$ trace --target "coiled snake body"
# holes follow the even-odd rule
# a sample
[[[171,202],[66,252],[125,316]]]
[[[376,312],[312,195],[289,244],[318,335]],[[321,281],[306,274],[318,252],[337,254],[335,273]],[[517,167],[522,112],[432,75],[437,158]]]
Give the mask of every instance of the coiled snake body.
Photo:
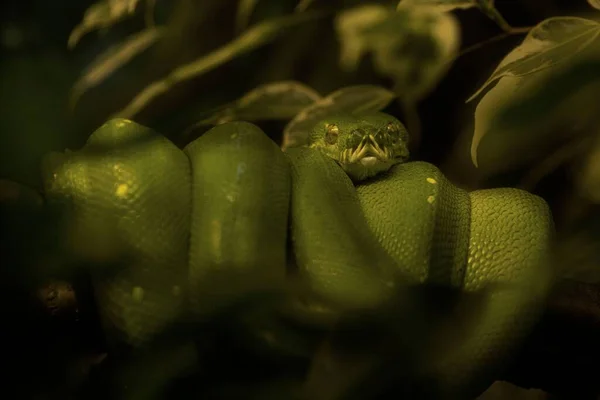
[[[43,165],[46,198],[69,202],[78,231],[91,235],[106,233],[112,247],[127,255],[127,267],[105,279],[100,272],[94,279],[96,295],[109,339],[137,346],[149,341],[185,310],[200,315],[224,294],[203,283],[208,275],[234,269],[249,280],[259,279],[270,285],[286,280],[286,241],[290,233],[299,276],[319,295],[348,307],[369,307],[381,301],[394,290],[397,277],[417,283],[432,282],[474,292],[496,282],[503,287],[490,296],[466,340],[439,360],[439,381],[448,387],[471,386],[476,394],[493,380],[492,372],[535,321],[549,282],[546,259],[552,228],[552,218],[544,200],[518,189],[481,190],[469,193],[451,184],[435,166],[424,162],[407,162],[406,131],[394,118],[381,114],[367,116],[338,116],[318,124],[311,134],[311,146],[282,151],[258,127],[246,122],[231,122],[214,128],[181,150],[161,135],[122,118],[110,121],[94,132],[80,151],[49,155]]]

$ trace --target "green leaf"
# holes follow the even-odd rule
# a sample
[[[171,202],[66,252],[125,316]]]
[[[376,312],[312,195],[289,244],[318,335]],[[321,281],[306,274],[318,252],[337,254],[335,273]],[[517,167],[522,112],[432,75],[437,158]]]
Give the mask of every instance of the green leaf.
[[[296,81],[281,81],[258,86],[234,102],[219,107],[210,114],[185,130],[184,136],[188,136],[191,132],[204,127],[208,127],[236,120],[246,121],[273,120],[284,120],[291,119],[305,108],[321,98],[319,94],[311,88]]]
[[[458,51],[460,39],[459,24],[452,15],[429,7],[402,7],[397,11],[378,5],[368,5],[350,9],[339,14],[335,24],[342,46],[340,58],[341,66],[347,70],[355,70],[364,54],[371,53],[376,71],[393,79],[399,97],[406,101],[418,101],[428,94],[436,85],[449,68]]]
[[[375,5],[369,5],[342,12],[338,16],[336,20],[336,29],[342,45],[340,57],[340,63],[343,68],[350,70],[356,68],[364,54],[372,50],[371,44],[367,39],[364,32],[368,29],[384,21],[392,15],[391,11],[383,6]]]
[[[475,113],[475,129],[471,150],[472,162],[478,167],[478,158],[485,159],[485,167],[488,174],[507,170],[524,165],[528,161],[545,156],[555,147],[566,140],[573,141],[574,134],[588,131],[599,124],[600,107],[596,104],[597,93],[600,83],[600,62],[595,58],[579,58],[532,74],[518,77],[503,77],[482,99],[477,106]],[[478,155],[478,146],[485,136],[485,145]],[[569,151],[567,155],[576,153]]]
[[[488,91],[478,104],[475,111],[474,133],[471,145],[471,156],[474,166],[480,167],[480,161],[483,157],[483,165],[489,175],[499,169],[514,167],[514,163],[521,162],[519,149],[528,145],[535,146],[535,140],[527,135],[511,135],[511,132],[501,129],[493,123],[496,113],[516,97],[535,89],[537,83],[543,74],[539,73],[528,77],[506,77],[499,80],[498,84]],[[485,151],[480,155],[479,147],[483,137],[487,138]],[[525,146],[519,146],[518,142],[525,142]]]
[[[437,10],[443,12],[448,12],[457,9],[466,9],[478,6],[477,5],[475,0],[401,0],[399,3],[397,8],[405,7],[424,6],[433,7]]]
[[[287,119],[291,119],[302,110],[320,99],[320,95],[311,88],[298,82],[292,81],[280,81],[259,86],[246,94],[226,109],[209,118],[212,123],[219,124],[235,120],[242,120],[246,121]]]
[[[161,28],[152,27],[130,36],[123,42],[113,47],[109,48],[106,52],[102,54],[86,69],[81,77],[77,81],[72,89],[70,102],[72,108],[76,104],[81,95],[91,88],[101,83],[114,72],[154,43],[162,36],[163,32]]]
[[[239,32],[247,27],[251,16],[259,0],[239,0],[236,17],[236,26]]]
[[[86,34],[97,29],[109,27],[123,19],[134,14],[139,0],[105,0],[94,4],[87,9],[81,22],[72,31],[68,39],[68,48],[74,48],[81,38]]]
[[[513,99],[502,109],[496,115],[492,121],[493,125],[507,129],[533,129],[545,120],[556,117],[560,117],[564,114],[558,111],[565,106],[570,113],[576,111],[589,112],[591,108],[597,110],[592,112],[600,111],[600,107],[596,107],[595,98],[586,98],[586,89],[600,82],[600,60],[584,58],[585,59],[570,63],[560,70],[544,78],[538,90],[534,90],[519,98]]]
[[[600,203],[600,170],[597,156],[600,152],[599,142],[592,144],[585,134],[595,135],[600,125],[600,106],[597,101],[597,94],[600,89],[600,59],[592,57],[579,59],[548,75],[541,80],[537,89],[526,93],[522,96],[514,97],[495,114],[491,124],[498,130],[525,134],[532,140],[544,143],[558,142],[556,138],[548,136],[554,126],[572,127],[578,135],[571,135],[567,142],[561,141],[560,148],[530,173],[526,181],[527,187],[531,187],[546,175],[567,162],[577,159],[581,169],[575,175],[574,179],[581,197]],[[591,149],[591,155],[583,155]]]
[[[587,0],[590,5],[591,6],[596,9],[599,9],[600,11],[600,0]]]
[[[283,32],[289,28],[325,15],[321,13],[306,12],[269,20],[255,25],[227,44],[189,63],[177,68],[164,78],[152,83],[135,96],[133,100],[115,116],[130,119],[143,109],[146,105],[159,96],[167,92],[174,86],[190,79],[196,78],[241,55],[249,52],[275,39]]]
[[[600,34],[600,24],[592,20],[575,17],[553,17],[543,21],[532,29],[521,44],[508,54],[500,63],[496,69],[480,89],[467,100],[468,103],[475,98],[492,83],[503,77],[517,77],[533,73],[551,67],[572,57],[590,45]]]
[[[283,146],[284,150],[291,147],[296,147],[304,145],[309,131],[315,123],[328,115],[342,112],[345,113],[366,113],[379,111],[386,107],[395,97],[394,93],[380,86],[368,85],[359,85],[355,86],[351,86],[340,89],[317,101],[304,109],[285,127],[283,137]]]
[[[398,6],[398,11],[402,8],[419,7],[428,7],[443,12],[449,12],[456,9],[466,9],[476,7],[484,14],[498,25],[502,29],[506,32],[511,32],[512,28],[500,13],[494,6],[494,0],[401,0]]]

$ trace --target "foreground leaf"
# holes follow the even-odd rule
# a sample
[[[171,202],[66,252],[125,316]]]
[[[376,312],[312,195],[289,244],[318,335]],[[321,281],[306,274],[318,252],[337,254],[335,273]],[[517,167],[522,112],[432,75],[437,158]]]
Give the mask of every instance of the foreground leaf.
[[[286,29],[325,15],[321,13],[303,13],[269,20],[258,24],[246,31],[236,39],[210,53],[203,56],[196,60],[177,68],[164,78],[152,83],[139,93],[135,97],[124,109],[115,116],[130,119],[138,113],[155,98],[169,91],[173,86],[204,74],[225,63],[241,55],[249,52],[273,40]]]
[[[592,20],[575,17],[553,17],[543,21],[531,30],[522,43],[507,55],[500,63],[496,69],[480,89],[467,100],[468,103],[475,98],[492,83],[503,77],[511,76],[516,77],[534,73],[557,64],[572,57],[590,45],[600,34],[600,24]]]
[[[132,35],[123,42],[109,49],[98,57],[85,71],[75,84],[71,94],[71,106],[73,107],[84,92],[101,83],[119,68],[153,44],[162,36],[163,30],[159,28],[153,27]]]
[[[139,0],[105,0],[94,4],[87,9],[81,22],[72,31],[68,39],[68,48],[73,48],[85,34],[97,29],[109,27],[121,20],[131,15],[135,12]]]
[[[413,102],[421,99],[433,89],[448,69],[459,48],[460,36],[458,21],[451,15],[429,7],[400,7],[398,12],[377,4],[358,7],[340,13],[336,21],[336,29],[342,45],[340,60],[342,67],[348,70],[356,70],[363,55],[372,53],[375,68],[380,73],[393,79],[399,96],[405,101]]]
[[[379,111],[386,107],[395,97],[394,93],[382,87],[371,85],[358,85],[343,88],[332,93],[302,110],[284,129],[282,147],[285,149],[304,145],[309,131],[317,121],[329,115],[342,112],[345,113],[366,113]]]

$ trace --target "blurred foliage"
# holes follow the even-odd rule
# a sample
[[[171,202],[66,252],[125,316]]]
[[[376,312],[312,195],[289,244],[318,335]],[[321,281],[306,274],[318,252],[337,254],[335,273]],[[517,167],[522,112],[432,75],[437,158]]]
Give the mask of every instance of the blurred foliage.
[[[2,14],[0,81],[1,130],[0,177],[40,188],[39,161],[47,151],[81,147],[88,135],[111,115],[125,116],[161,131],[181,147],[209,127],[233,120],[255,121],[284,148],[301,144],[307,127],[318,118],[337,111],[384,110],[402,118],[418,138],[414,157],[441,164],[456,183],[469,188],[517,185],[544,196],[551,204],[557,225],[557,261],[564,277],[600,283],[600,112],[597,101],[600,77],[599,1],[591,0],[562,9],[559,2],[528,1],[520,7],[511,2],[475,0],[415,0],[389,1],[329,0],[107,0],[98,2],[67,1],[63,10],[42,1],[16,2]],[[148,391],[173,390],[161,378],[179,376],[181,386],[215,397],[227,391],[230,399],[240,395],[230,383],[237,378],[240,390],[252,386],[256,398],[299,398],[303,390],[315,390],[325,399],[343,399],[345,395],[381,388],[381,367],[372,355],[386,353],[378,343],[367,342],[344,366],[352,370],[333,377],[319,370],[323,364],[339,366],[346,352],[324,343],[312,368],[294,353],[264,375],[278,376],[278,385],[248,383],[259,366],[274,364],[269,348],[256,359],[256,341],[230,333],[252,331],[220,320],[213,326],[186,326],[185,338],[200,331],[206,347],[194,355],[185,340],[159,342],[165,351],[142,355],[116,367],[111,360],[92,370],[92,392],[134,386],[129,398],[147,398]],[[35,192],[2,182],[3,228],[3,257],[22,261],[1,272],[5,282],[22,282],[25,291],[36,287],[49,277],[71,278],[81,261],[60,258],[68,232],[58,210],[39,211]],[[309,388],[277,369],[283,362],[311,375]],[[244,315],[271,315],[265,311],[272,297],[237,311]],[[77,355],[74,369],[90,368],[99,358]],[[302,349],[316,345],[291,336],[288,347]],[[406,325],[370,325],[382,332],[396,333]],[[510,15],[531,25],[514,29],[502,15]],[[251,319],[275,326],[300,323],[263,318]],[[196,367],[202,369],[207,381],[188,382]],[[351,319],[337,335],[352,337],[355,321]],[[324,328],[304,323],[302,339]],[[505,47],[484,41],[500,30]],[[453,293],[440,293],[437,305],[455,301]],[[213,348],[226,349],[247,339],[245,347],[215,354]],[[408,310],[404,316],[430,315],[434,310]],[[105,383],[116,376],[130,377],[128,383]],[[475,90],[469,101],[479,99],[473,111],[463,101]],[[423,337],[421,347],[396,349],[411,354],[427,345]],[[481,297],[464,300],[477,307]],[[74,373],[70,386],[84,378]],[[416,327],[414,332],[431,331],[431,327]],[[514,42],[521,33],[528,33],[521,43]],[[26,275],[33,264],[38,275]],[[330,382],[328,398],[322,385]],[[127,371],[111,375],[112,369]],[[198,357],[201,367],[193,366]]]
[[[117,69],[127,62],[136,55],[146,49],[160,38],[162,34],[161,30],[155,27],[151,27],[141,32],[132,35],[123,42],[115,47],[111,47],[89,66],[86,69],[81,77],[73,86],[71,98],[72,108],[74,107],[78,99],[83,93],[101,82]]]
[[[108,0],[99,2],[89,7],[85,13],[82,21],[73,30],[68,40],[68,47],[71,48],[75,47],[83,35],[102,28],[107,28],[127,17],[132,15],[136,10],[137,4],[139,0]]]

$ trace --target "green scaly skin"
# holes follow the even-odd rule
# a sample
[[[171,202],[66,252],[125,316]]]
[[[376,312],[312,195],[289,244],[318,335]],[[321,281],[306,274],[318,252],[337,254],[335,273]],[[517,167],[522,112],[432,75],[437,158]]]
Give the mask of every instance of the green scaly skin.
[[[285,154],[254,125],[238,121],[217,126],[181,151],[162,136],[127,120],[111,120],[95,132],[82,150],[50,156],[44,166],[46,198],[70,202],[73,222],[91,235],[108,231],[120,254],[128,254],[128,264],[114,277],[95,276],[95,289],[109,339],[139,347],[153,339],[171,321],[189,313],[203,314],[220,301],[226,303],[239,287],[232,284],[232,293],[218,293],[204,282],[232,270],[258,285],[278,284],[286,278],[286,243],[289,223],[298,276],[321,296],[351,308],[373,307],[388,299],[399,283],[437,283],[475,292],[489,284],[501,283],[455,347],[436,354],[428,371],[450,396],[474,396],[487,387],[509,352],[535,322],[551,279],[546,262],[553,223],[547,204],[538,197],[516,189],[492,189],[468,193],[451,184],[435,166],[422,162],[403,163],[408,157],[406,129],[394,118],[383,114],[357,116],[337,116],[318,123],[310,136],[311,147],[291,149]]]

